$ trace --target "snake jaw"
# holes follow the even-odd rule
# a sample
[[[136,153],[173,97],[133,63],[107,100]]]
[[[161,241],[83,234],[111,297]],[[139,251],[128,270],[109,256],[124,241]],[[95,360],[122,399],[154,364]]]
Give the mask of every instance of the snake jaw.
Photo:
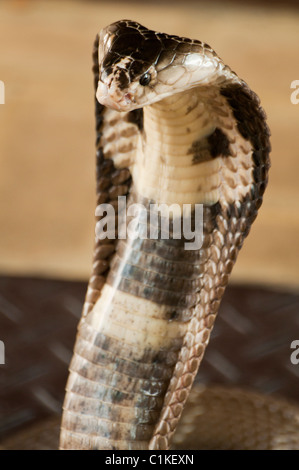
[[[112,80],[109,84],[103,82],[103,81],[99,80],[96,95],[96,97],[100,104],[119,111],[128,111],[134,106],[135,102],[134,94],[130,91],[121,92],[118,87],[114,85]]]

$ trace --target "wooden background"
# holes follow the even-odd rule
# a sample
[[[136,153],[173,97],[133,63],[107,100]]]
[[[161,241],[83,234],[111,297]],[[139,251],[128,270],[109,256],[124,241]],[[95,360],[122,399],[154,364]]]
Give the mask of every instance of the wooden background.
[[[299,143],[299,106],[291,103],[291,82],[299,79],[299,11],[273,8],[245,7],[215,3],[211,4],[182,2],[184,5],[166,3],[144,4],[125,2],[78,2],[54,0],[50,2],[28,1],[1,1],[0,6],[0,78],[5,84],[6,103],[0,106],[0,273],[86,280],[89,275],[93,243],[95,198],[94,169],[94,132],[91,54],[93,40],[99,29],[114,21],[124,18],[134,19],[153,29],[199,39],[209,43],[216,51],[259,95],[265,108],[272,133],[272,165],[269,185],[260,214],[241,253],[233,274],[234,282],[250,282],[297,288],[299,283],[298,243],[299,231],[298,197]]]

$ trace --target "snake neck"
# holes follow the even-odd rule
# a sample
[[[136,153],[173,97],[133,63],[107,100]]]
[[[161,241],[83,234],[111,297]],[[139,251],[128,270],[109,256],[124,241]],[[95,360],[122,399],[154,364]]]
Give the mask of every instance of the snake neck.
[[[182,208],[183,204],[205,203],[210,204],[217,202],[218,198],[220,159],[212,158],[209,139],[215,132],[218,124],[213,117],[213,106],[220,106],[217,90],[206,87],[202,87],[174,95],[144,108],[144,131],[140,139],[137,154],[132,173],[135,188],[139,194],[158,203],[177,204]]]

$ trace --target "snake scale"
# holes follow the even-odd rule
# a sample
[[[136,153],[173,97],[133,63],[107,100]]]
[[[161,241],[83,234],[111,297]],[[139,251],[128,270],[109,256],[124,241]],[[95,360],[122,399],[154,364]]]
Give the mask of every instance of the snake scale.
[[[127,209],[137,204],[145,208],[145,214],[150,216],[157,204],[175,205],[170,221],[170,237],[164,237],[162,228],[157,236],[101,238],[96,236],[93,265],[67,383],[60,439],[60,449],[168,449],[201,362],[229,276],[240,250],[260,207],[268,176],[270,144],[265,115],[257,96],[218,56],[210,46],[201,41],[155,32],[131,20],[121,20],[103,29],[96,38],[93,55],[96,96],[96,119],[97,205],[110,204],[117,212],[119,195],[126,199]],[[190,224],[195,222],[195,206],[201,204],[203,222],[201,246],[186,250],[187,236],[174,237],[175,223],[182,224],[182,209],[185,204],[189,209]],[[148,236],[150,224],[141,210],[135,217]],[[98,214],[97,222],[103,220],[104,214]],[[117,224],[117,235],[122,228]]]

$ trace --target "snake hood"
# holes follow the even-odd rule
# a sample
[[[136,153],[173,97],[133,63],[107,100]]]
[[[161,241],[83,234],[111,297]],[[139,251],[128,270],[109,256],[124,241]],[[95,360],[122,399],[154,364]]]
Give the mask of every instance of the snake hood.
[[[198,86],[215,83],[219,84],[230,76],[232,80],[236,78],[235,74],[226,66],[209,45],[200,41],[157,32],[148,29],[138,23],[127,20],[122,20],[111,25],[101,31],[99,53],[100,74],[98,83],[97,98],[101,104],[106,105],[121,111],[127,111],[139,108]]]

